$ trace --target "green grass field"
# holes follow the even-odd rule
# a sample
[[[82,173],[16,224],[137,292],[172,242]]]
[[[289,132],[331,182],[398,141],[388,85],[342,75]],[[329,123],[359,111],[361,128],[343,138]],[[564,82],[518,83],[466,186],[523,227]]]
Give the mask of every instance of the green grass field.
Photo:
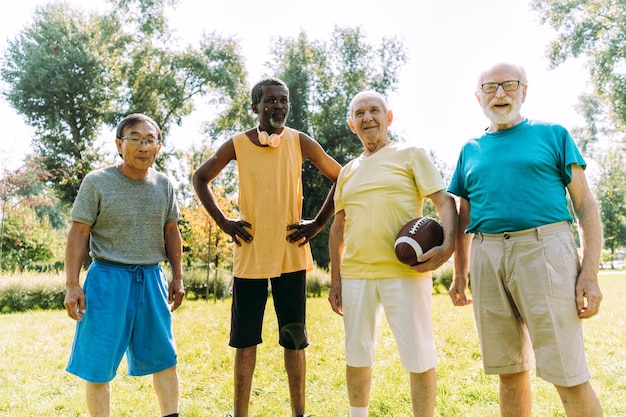
[[[64,371],[72,340],[75,323],[62,311],[37,311],[0,315],[1,342],[0,347],[0,416],[23,417],[86,416],[84,400],[84,382]],[[181,417],[224,416],[231,411],[233,350],[227,346],[230,299],[223,301],[186,301],[175,314],[175,329],[180,359]],[[438,416],[489,417],[498,415],[497,378],[484,376],[471,307],[454,308],[446,295],[433,295],[433,316],[439,363],[437,367],[438,387],[436,408]],[[626,295],[626,273],[601,274],[601,285],[605,296],[600,315],[585,322],[588,358],[593,378],[592,382],[601,400],[606,416],[626,416],[626,314],[622,305]],[[307,350],[307,412],[318,417],[347,416],[348,406],[344,374],[342,318],[333,314],[324,295],[308,301],[308,328],[312,344]],[[253,387],[251,416],[277,417],[290,415],[286,379],[282,362],[282,350],[277,345],[275,316],[268,302],[264,333],[264,342],[260,347]],[[369,416],[411,416],[407,373],[400,367],[392,335],[384,323],[379,333]],[[113,385],[113,416],[160,416],[150,377],[126,377],[126,365],[123,361]],[[558,396],[551,385],[533,377],[533,416],[563,416]]]

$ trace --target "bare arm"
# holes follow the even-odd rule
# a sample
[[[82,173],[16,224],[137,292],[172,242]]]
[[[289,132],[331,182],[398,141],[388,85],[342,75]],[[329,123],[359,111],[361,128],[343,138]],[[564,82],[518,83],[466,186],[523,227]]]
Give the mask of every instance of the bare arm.
[[[237,245],[241,246],[241,242],[238,240],[238,236],[248,243],[252,240],[252,236],[244,227],[251,228],[250,223],[240,220],[230,219],[226,217],[217,203],[214,195],[209,186],[209,184],[226,166],[231,161],[236,159],[233,141],[230,139],[219,148],[214,155],[202,164],[196,171],[193,176],[193,187],[200,201],[209,214],[223,231],[231,236],[233,240]]]
[[[345,211],[341,210],[336,214],[330,229],[329,243],[330,257],[331,286],[329,293],[329,301],[334,312],[343,316],[341,290],[341,263],[345,249],[344,241]]]
[[[80,321],[85,313],[86,309],[85,295],[80,285],[80,272],[86,255],[88,251],[88,244],[90,236],[90,226],[77,222],[72,222],[67,239],[65,258],[66,282],[66,295],[64,301],[64,305],[67,312],[68,316],[75,320]]]
[[[172,275],[172,279],[168,288],[168,301],[173,304],[171,310],[174,311],[181,305],[185,293],[183,281],[182,258],[182,238],[178,226],[176,222],[172,222],[165,225],[164,232],[165,249],[167,257],[171,267]]]
[[[419,264],[412,268],[418,271],[423,272],[434,270],[438,268],[448,260],[454,251],[456,234],[458,225],[458,216],[454,199],[450,194],[442,190],[428,196],[435,206],[440,218],[444,232],[444,240],[441,246],[435,247],[423,254],[418,258]]]
[[[311,221],[302,220],[299,224],[289,225],[286,230],[296,230],[288,235],[287,239],[292,243],[300,241],[299,246],[304,245],[321,231],[332,215],[334,210],[334,198],[335,183],[340,171],[341,167],[335,160],[326,153],[319,143],[304,134],[300,134],[300,138],[303,160],[310,160],[320,171],[325,176],[334,183],[333,184],[323,204],[315,218]]]
[[[472,299],[467,297],[466,292],[468,284],[469,257],[471,246],[472,234],[466,234],[465,231],[469,225],[470,205],[469,201],[459,197],[459,220],[456,238],[456,243],[454,257],[454,273],[452,282],[449,290],[449,294],[455,306],[464,306],[472,303]]]
[[[572,180],[567,187],[577,216],[582,245],[582,256],[581,267],[576,286],[576,301],[580,318],[589,318],[597,314],[603,297],[598,282],[598,271],[602,246],[602,229],[598,206],[587,182],[583,168],[577,165],[572,165]]]

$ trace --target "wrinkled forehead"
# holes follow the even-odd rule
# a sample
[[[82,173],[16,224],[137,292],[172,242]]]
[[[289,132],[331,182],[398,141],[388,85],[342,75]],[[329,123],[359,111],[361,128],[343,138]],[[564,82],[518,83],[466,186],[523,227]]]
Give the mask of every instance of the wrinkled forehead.
[[[289,97],[289,90],[285,86],[279,85],[267,85],[262,87],[261,97]]]
[[[377,108],[383,110],[385,113],[387,110],[387,105],[385,99],[380,94],[373,92],[364,92],[356,95],[353,99],[350,105],[350,115],[352,115],[358,110]]]
[[[478,86],[479,86],[487,82],[500,82],[508,80],[518,80],[525,84],[527,83],[525,72],[523,68],[519,66],[511,64],[498,64],[481,73],[478,80]]]
[[[132,135],[137,134],[135,135],[140,135],[146,137],[150,136],[156,138],[159,136],[156,127],[146,121],[139,121],[124,127],[123,132],[124,136]]]

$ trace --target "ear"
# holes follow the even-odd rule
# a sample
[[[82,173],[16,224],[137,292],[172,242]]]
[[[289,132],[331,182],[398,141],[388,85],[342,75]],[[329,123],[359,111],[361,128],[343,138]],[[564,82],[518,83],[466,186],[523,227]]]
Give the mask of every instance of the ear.
[[[122,154],[122,140],[118,138],[115,139],[118,154]]]
[[[251,106],[251,108],[254,114],[258,114],[259,113],[258,106],[259,103],[252,103]]]
[[[393,114],[392,110],[388,110],[387,115],[387,120],[389,126],[392,123],[393,119]]]
[[[522,87],[522,103],[524,103],[526,98],[527,90],[528,85],[523,84]]]
[[[480,89],[477,89],[475,92],[475,96],[479,104],[482,106],[480,93],[481,93]]]
[[[351,131],[356,134],[357,133],[355,128],[354,125],[353,120],[350,118],[349,117],[347,121]]]

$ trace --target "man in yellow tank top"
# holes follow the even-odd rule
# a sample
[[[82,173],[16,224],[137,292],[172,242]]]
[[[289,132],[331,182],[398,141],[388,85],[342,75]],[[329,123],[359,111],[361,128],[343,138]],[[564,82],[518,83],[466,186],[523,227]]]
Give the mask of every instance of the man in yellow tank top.
[[[253,372],[255,367],[257,346],[261,341],[263,314],[268,295],[268,281],[271,281],[272,294],[279,325],[279,344],[283,346],[293,416],[305,416],[305,348],[308,344],[305,321],[306,305],[306,272],[312,269],[312,259],[308,241],[319,233],[333,213],[333,187],[315,219],[311,221],[301,220],[302,200],[302,162],[308,159],[328,178],[335,184],[341,166],[314,140],[305,134],[285,126],[289,108],[289,89],[280,79],[266,78],[256,83],[251,92],[251,110],[258,115],[258,126],[237,134],[227,141],[194,173],[193,184],[200,201],[222,230],[231,236],[236,244],[233,270],[234,280],[230,345],[236,349],[234,379],[234,417],[247,417]],[[236,160],[239,173],[239,191],[240,219],[229,219],[224,215],[208,185],[231,160]]]

